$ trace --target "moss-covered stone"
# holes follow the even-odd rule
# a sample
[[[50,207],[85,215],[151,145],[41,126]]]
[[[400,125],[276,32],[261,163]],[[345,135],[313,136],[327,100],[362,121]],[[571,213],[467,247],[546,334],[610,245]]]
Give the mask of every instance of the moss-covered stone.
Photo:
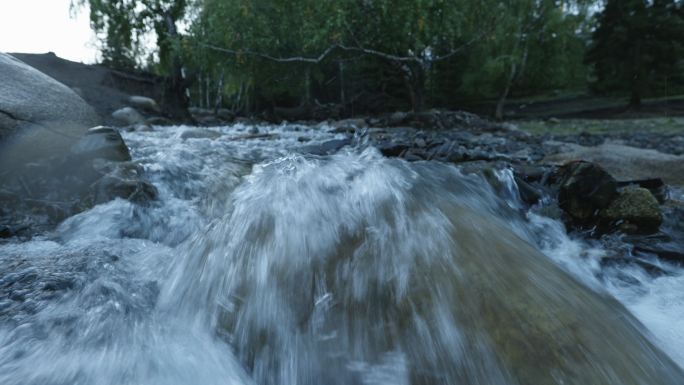
[[[619,196],[604,210],[600,214],[601,218],[606,221],[619,225],[621,229],[627,232],[640,232],[645,233],[657,231],[663,220],[662,212],[657,200],[648,189],[637,187],[628,187],[620,192]]]

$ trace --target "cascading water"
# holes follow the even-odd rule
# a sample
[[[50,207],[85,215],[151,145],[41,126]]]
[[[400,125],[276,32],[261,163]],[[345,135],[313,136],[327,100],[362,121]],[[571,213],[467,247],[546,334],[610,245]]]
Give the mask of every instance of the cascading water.
[[[660,307],[659,298],[619,286],[610,276],[599,280],[593,257],[579,258],[577,254],[601,254],[566,236],[559,223],[519,211],[514,182],[508,172],[500,173],[502,195],[479,177],[463,175],[456,167],[429,162],[413,163],[382,158],[373,148],[355,149],[324,157],[296,154],[304,146],[296,139],[305,136],[317,144],[337,136],[299,126],[259,127],[279,136],[275,139],[235,140],[247,126],[216,127],[221,139],[184,139],[160,127],[153,132],[124,134],[135,158],[144,164],[148,176],[159,190],[159,201],[143,207],[118,199],[68,219],[53,234],[27,241],[15,240],[0,247],[0,383],[21,385],[112,384],[683,384],[684,346],[667,338],[684,330],[684,326],[664,328],[662,324],[677,317],[675,309],[654,319],[647,310]],[[640,288],[682,286],[680,272],[659,281],[639,276]],[[612,297],[618,297],[650,328],[649,332]],[[681,310],[684,306],[682,294],[670,294],[669,301]]]

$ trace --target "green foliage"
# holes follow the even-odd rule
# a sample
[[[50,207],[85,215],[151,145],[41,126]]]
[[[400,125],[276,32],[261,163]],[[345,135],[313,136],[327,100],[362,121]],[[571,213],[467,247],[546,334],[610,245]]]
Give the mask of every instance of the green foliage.
[[[585,34],[589,26],[587,22],[587,8],[590,1],[562,2],[550,0],[513,0],[499,3],[500,11],[507,16],[500,19],[495,30],[483,43],[478,45],[469,57],[468,67],[463,73],[463,82],[460,92],[464,95],[477,98],[490,97],[499,94],[509,80],[522,96],[547,90],[580,87],[584,84],[585,73],[582,63]]]
[[[592,85],[596,91],[623,92],[629,89],[665,88],[675,82],[677,73],[682,74],[682,0],[609,0],[597,19],[591,17],[602,2],[598,0],[190,0],[73,0],[90,6],[91,24],[101,38],[103,62],[118,67],[142,66],[145,57],[155,72],[171,76],[179,59],[190,79],[195,79],[190,88],[193,104],[212,107],[218,102],[242,112],[255,112],[274,108],[312,105],[317,102],[340,104],[345,112],[434,107],[459,108],[465,100],[497,99],[500,105],[507,97],[537,95],[563,89],[582,90],[591,68],[597,80]],[[185,20],[187,28],[180,37],[171,39],[166,21],[167,15],[174,22]],[[147,36],[156,36],[154,55],[149,56],[142,41]],[[334,50],[321,61],[312,60],[333,46],[342,47]],[[279,58],[301,58],[284,61]]]
[[[591,46],[586,55],[586,62],[593,66],[596,78],[591,87],[598,93],[631,91],[631,105],[638,106],[643,95],[657,93],[658,89],[668,91],[668,83],[674,83],[681,80],[681,59],[684,54],[684,2],[675,0],[609,0],[604,10],[598,16],[598,26],[593,34]]]
[[[103,63],[116,68],[131,69],[141,65],[145,54],[144,40],[151,32],[155,34],[157,42],[157,48],[156,53],[159,66],[163,72],[169,65],[170,58],[175,47],[173,40],[169,39],[168,26],[165,18],[168,15],[174,23],[182,18],[188,5],[186,0],[72,0],[72,9],[79,9],[88,4],[91,27],[100,38],[102,59]]]

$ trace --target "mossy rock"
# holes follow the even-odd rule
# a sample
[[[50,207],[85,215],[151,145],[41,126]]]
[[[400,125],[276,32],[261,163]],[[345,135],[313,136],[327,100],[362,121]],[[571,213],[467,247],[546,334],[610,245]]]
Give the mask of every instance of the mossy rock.
[[[624,232],[632,232],[649,233],[657,231],[663,221],[662,211],[657,200],[648,189],[637,187],[628,187],[620,192],[619,196],[604,210],[601,211],[600,215],[603,220],[618,225]]]

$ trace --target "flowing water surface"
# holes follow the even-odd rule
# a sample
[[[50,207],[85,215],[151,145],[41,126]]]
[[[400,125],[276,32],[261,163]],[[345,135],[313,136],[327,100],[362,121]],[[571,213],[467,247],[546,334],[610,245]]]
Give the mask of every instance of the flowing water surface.
[[[684,383],[684,273],[676,266],[661,266],[670,273],[656,278],[637,267],[605,268],[600,265],[604,250],[567,236],[561,223],[522,210],[511,172],[499,171],[494,186],[476,175],[464,175],[455,166],[383,158],[374,148],[356,145],[331,156],[306,155],[310,146],[343,137],[325,130],[293,125],[258,127],[276,136],[256,138],[244,135],[254,127],[236,125],[210,129],[222,134],[218,139],[182,139],[180,132],[194,128],[156,128],[151,132],[123,133],[135,160],[143,164],[148,178],[159,190],[159,200],[143,206],[117,199],[65,220],[54,232],[28,241],[13,240],[0,246],[0,385],[210,384],[679,384]]]

